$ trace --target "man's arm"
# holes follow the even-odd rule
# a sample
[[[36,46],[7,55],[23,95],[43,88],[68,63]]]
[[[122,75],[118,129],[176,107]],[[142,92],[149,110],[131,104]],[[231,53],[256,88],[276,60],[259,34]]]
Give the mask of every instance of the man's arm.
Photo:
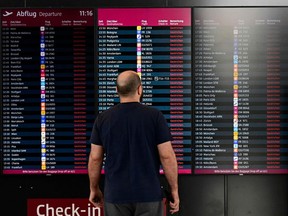
[[[173,201],[169,203],[171,208],[170,213],[175,213],[179,211],[179,202],[180,204],[178,189],[178,166],[175,154],[172,145],[170,141],[169,141],[158,145],[158,149],[160,157],[160,160],[163,167],[164,173],[165,176],[171,189],[171,194],[173,198]]]
[[[100,189],[99,185],[101,174],[102,167],[104,155],[103,147],[99,145],[91,144],[91,149],[89,157],[88,166],[88,172],[90,184],[90,193],[89,200],[94,206],[99,207],[103,205],[103,195]]]

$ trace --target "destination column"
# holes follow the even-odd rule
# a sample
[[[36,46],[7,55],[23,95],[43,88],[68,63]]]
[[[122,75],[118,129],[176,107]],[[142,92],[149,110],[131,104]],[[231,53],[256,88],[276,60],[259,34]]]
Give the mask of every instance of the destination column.
[[[195,173],[214,173],[214,170],[224,170],[233,168],[232,160],[233,156],[232,149],[233,151],[233,136],[230,134],[233,114],[232,105],[230,102],[233,92],[231,81],[233,77],[229,70],[233,67],[232,63],[228,64],[224,64],[225,59],[232,54],[233,48],[221,46],[222,36],[227,30],[217,19],[207,18],[200,12],[195,15],[194,26],[195,24],[195,69],[194,84],[195,92],[194,96],[195,100],[195,152]],[[226,37],[225,42],[233,41],[233,38]]]
[[[39,107],[40,75],[38,71],[40,63],[39,52],[40,54],[39,35],[39,28],[36,26],[28,26],[25,22],[19,21],[12,15],[17,11],[13,11],[9,16],[4,17],[2,13],[2,104],[2,121],[3,149],[3,173],[22,173],[22,170],[35,169],[40,169],[41,163],[39,159],[41,155],[40,152],[41,147],[40,140],[40,118],[32,114],[39,113]],[[34,68],[37,72],[32,77],[30,73]],[[31,12],[31,16],[36,15]]]

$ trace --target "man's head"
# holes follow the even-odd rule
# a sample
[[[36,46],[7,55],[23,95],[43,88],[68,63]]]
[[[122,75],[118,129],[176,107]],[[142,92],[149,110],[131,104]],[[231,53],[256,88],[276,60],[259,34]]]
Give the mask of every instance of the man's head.
[[[121,102],[131,102],[135,101],[139,102],[141,98],[142,94],[142,87],[140,78],[136,72],[131,70],[126,70],[128,71],[124,71],[118,75],[116,83],[117,87],[117,93],[119,94]]]

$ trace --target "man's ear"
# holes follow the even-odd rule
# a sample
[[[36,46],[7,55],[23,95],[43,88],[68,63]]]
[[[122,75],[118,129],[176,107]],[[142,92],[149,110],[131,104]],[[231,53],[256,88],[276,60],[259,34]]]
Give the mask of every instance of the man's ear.
[[[139,95],[143,94],[142,93],[142,85],[140,85],[137,89],[138,96]]]

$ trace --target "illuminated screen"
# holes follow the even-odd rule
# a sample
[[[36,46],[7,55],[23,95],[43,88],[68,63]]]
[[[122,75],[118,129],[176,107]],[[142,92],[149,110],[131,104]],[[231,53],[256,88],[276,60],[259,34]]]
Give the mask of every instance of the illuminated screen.
[[[287,68],[288,46],[286,39],[288,35],[287,26],[288,17],[287,8],[240,8],[210,9],[194,9],[194,54],[195,58],[194,83],[194,134],[195,165],[194,173],[199,174],[231,174],[235,173],[266,174],[288,173],[288,159],[287,114],[288,102],[287,98],[288,78]]]
[[[3,174],[87,174],[87,164],[90,145],[89,140],[95,116],[120,102],[115,90],[116,75],[125,70],[134,70],[138,72],[143,84],[143,104],[157,108],[162,111],[170,127],[173,139],[172,144],[176,154],[180,174],[288,174],[288,101],[287,97],[288,79],[288,46],[286,40],[288,36],[288,8],[99,8],[97,9],[1,9],[1,169]]]
[[[98,65],[98,71],[97,75],[98,81],[98,107],[98,112],[105,110],[119,102],[115,87],[115,81],[118,73],[124,70],[131,69],[137,72],[141,78],[143,86],[143,104],[155,107],[162,111],[167,120],[170,127],[173,139],[172,143],[176,152],[179,168],[179,173],[192,173],[191,119],[192,115],[191,96],[191,19],[191,9],[163,9],[147,8],[145,9],[98,9],[98,44],[97,49]]]
[[[1,11],[2,17],[1,36],[2,60],[1,64],[2,74],[2,136],[1,142],[3,161],[2,168],[4,174],[50,174],[87,173],[87,142],[94,118],[94,62],[93,58],[94,50],[94,29],[93,10],[65,9],[14,9]]]

